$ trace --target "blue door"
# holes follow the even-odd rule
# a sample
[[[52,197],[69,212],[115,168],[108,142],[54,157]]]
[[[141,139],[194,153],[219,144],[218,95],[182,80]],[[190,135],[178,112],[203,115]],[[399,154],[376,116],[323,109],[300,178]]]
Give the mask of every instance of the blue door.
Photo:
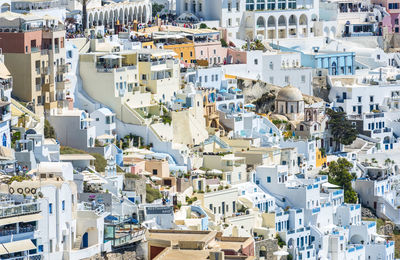
[[[2,139],[2,146],[7,147],[7,137],[5,133],[4,132]]]
[[[88,246],[88,233],[86,233],[88,232],[84,233],[82,240],[82,248],[87,248]]]

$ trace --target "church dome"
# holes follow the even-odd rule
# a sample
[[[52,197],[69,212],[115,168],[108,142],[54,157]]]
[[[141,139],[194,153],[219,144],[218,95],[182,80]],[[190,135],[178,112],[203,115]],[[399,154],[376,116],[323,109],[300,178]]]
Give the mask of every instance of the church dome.
[[[289,85],[279,90],[276,100],[283,101],[303,101],[303,96],[300,90],[297,88],[291,85]]]

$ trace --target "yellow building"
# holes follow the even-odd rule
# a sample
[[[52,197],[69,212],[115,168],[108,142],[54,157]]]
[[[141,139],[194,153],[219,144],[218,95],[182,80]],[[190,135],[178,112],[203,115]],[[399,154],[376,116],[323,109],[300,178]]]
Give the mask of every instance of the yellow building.
[[[192,42],[185,42],[187,43],[174,44],[168,45],[164,45],[164,49],[172,50],[173,51],[177,54],[175,57],[185,62],[186,63],[196,63],[194,62],[196,59],[195,54],[195,50],[194,43]]]
[[[321,150],[317,148],[316,151],[316,167],[321,167],[323,165],[327,163],[327,158],[326,154],[321,151]]]

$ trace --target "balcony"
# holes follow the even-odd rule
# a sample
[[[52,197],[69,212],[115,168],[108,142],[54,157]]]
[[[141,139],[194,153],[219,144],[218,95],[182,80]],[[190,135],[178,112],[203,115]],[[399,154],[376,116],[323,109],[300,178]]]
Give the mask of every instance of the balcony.
[[[369,113],[371,114],[366,114],[366,117],[367,119],[378,118],[384,117],[384,113]]]
[[[41,67],[40,70],[40,74],[45,75],[49,75],[50,71],[49,67]]]
[[[392,129],[390,128],[384,128],[383,131],[384,133],[388,133],[392,132]]]
[[[11,258],[6,258],[9,260],[39,260],[44,259],[44,258],[42,253],[37,253],[39,254],[33,254],[22,256],[15,257]]]
[[[58,65],[57,68],[57,73],[61,74],[66,73],[70,72],[69,71],[69,68],[67,64],[61,64],[63,65]]]
[[[19,234],[23,234],[33,232],[36,230],[36,227],[32,225],[29,226],[16,228],[16,227],[8,229],[0,229],[0,237],[13,235],[14,237]]]
[[[3,218],[13,217],[23,215],[37,213],[41,212],[40,211],[40,203],[36,202],[30,202],[32,203],[27,203],[16,205],[14,205],[4,206],[0,208],[0,219]]]
[[[56,82],[56,90],[59,91],[63,91],[70,87],[70,82],[69,80],[65,80],[65,81]]]

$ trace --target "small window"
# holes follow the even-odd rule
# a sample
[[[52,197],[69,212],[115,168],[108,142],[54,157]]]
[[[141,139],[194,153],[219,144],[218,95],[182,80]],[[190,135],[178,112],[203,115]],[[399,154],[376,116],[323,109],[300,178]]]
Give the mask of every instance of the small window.
[[[62,210],[65,211],[65,200],[63,200],[62,203]]]
[[[258,59],[254,59],[254,64],[257,65],[258,65]]]
[[[267,179],[267,183],[270,183],[271,181],[271,177],[268,176]]]
[[[53,212],[52,207],[52,203],[49,203],[49,214],[52,214]]]

